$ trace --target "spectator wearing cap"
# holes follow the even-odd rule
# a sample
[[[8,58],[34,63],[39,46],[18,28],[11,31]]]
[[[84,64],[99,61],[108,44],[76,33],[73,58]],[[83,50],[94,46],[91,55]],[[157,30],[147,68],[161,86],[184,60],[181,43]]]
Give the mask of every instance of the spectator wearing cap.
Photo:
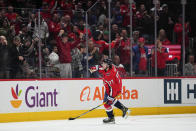
[[[170,45],[171,43],[168,39],[166,35],[166,33],[164,29],[161,29],[159,32],[158,38],[162,43],[164,45]]]
[[[68,41],[69,38],[67,33],[64,33],[64,30],[60,30],[59,34],[56,39],[57,43],[57,47],[59,52],[59,56],[60,66],[59,64],[60,74],[61,78],[72,78],[72,73],[71,64],[72,60],[71,53],[71,49],[75,48],[81,41],[81,40],[83,37],[83,33],[80,33],[80,35],[78,39],[72,43]]]
[[[159,40],[156,41],[157,47],[157,72],[158,76],[165,76],[165,71],[167,58],[168,56],[167,49],[164,47],[162,47],[162,42]],[[153,70],[154,72],[155,64],[155,48],[152,48],[151,54],[152,58],[152,64]]]
[[[146,75],[147,71],[147,67],[148,53],[148,49],[145,45],[145,39],[142,37],[140,37],[138,41],[140,43],[134,47],[133,48],[134,55],[133,60],[134,60],[133,64],[133,68],[135,72],[136,75]]]
[[[103,39],[105,42],[109,42],[109,31],[105,30],[103,33]]]

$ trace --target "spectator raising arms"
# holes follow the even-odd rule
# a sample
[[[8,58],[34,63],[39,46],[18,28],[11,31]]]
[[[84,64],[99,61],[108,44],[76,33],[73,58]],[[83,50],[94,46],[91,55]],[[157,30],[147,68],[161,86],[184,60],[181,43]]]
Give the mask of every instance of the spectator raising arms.
[[[167,49],[163,47],[162,46],[162,42],[159,40],[158,39],[156,43],[157,45],[157,72],[158,76],[165,76],[166,60],[168,56]],[[155,48],[153,48],[151,53],[152,57],[152,67],[155,68]],[[154,69],[153,70],[154,72]]]
[[[78,39],[72,43],[68,41],[69,38],[67,33],[64,32],[64,30],[60,30],[59,34],[56,39],[57,41],[57,46],[59,53],[60,66],[59,64],[60,72],[61,79],[62,78],[72,78],[72,73],[71,64],[72,60],[71,53],[71,49],[75,48],[81,41],[83,37],[83,33],[80,33],[80,35]]]

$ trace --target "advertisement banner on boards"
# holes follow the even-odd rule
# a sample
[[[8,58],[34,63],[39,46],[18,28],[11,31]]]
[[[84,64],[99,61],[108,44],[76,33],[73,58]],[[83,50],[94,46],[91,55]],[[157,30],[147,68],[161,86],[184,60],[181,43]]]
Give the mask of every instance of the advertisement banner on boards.
[[[102,103],[104,95],[105,87],[104,89],[102,80],[45,80],[43,81],[1,81],[0,90],[0,100],[1,98],[0,104],[3,105],[0,109],[0,113],[26,112],[36,112],[49,111],[72,110],[87,110]],[[123,80],[122,94],[119,98],[119,100],[129,107],[149,107],[156,106],[158,101],[156,100],[157,94],[151,94],[159,91],[155,91],[155,86],[153,80],[137,80]],[[146,83],[148,83],[148,87],[146,87]]]

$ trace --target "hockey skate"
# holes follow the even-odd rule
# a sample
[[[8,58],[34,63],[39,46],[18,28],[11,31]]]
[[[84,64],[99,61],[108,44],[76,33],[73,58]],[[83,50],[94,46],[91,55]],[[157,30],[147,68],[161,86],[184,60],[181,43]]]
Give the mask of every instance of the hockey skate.
[[[122,117],[126,119],[127,119],[127,118],[130,114],[131,112],[128,108],[124,107],[122,110],[123,113]]]
[[[103,121],[103,123],[108,124],[115,124],[115,120],[113,116],[112,118],[105,118]]]

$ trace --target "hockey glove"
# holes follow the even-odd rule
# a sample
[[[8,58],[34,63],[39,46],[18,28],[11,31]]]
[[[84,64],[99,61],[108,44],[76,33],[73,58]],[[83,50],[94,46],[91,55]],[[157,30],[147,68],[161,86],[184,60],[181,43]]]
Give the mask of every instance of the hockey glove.
[[[99,66],[98,68],[98,65],[96,65],[94,66],[89,69],[90,73],[92,73],[98,70]]]
[[[112,105],[115,99],[116,98],[110,97],[112,96],[107,96],[107,102],[106,102],[108,105]]]

